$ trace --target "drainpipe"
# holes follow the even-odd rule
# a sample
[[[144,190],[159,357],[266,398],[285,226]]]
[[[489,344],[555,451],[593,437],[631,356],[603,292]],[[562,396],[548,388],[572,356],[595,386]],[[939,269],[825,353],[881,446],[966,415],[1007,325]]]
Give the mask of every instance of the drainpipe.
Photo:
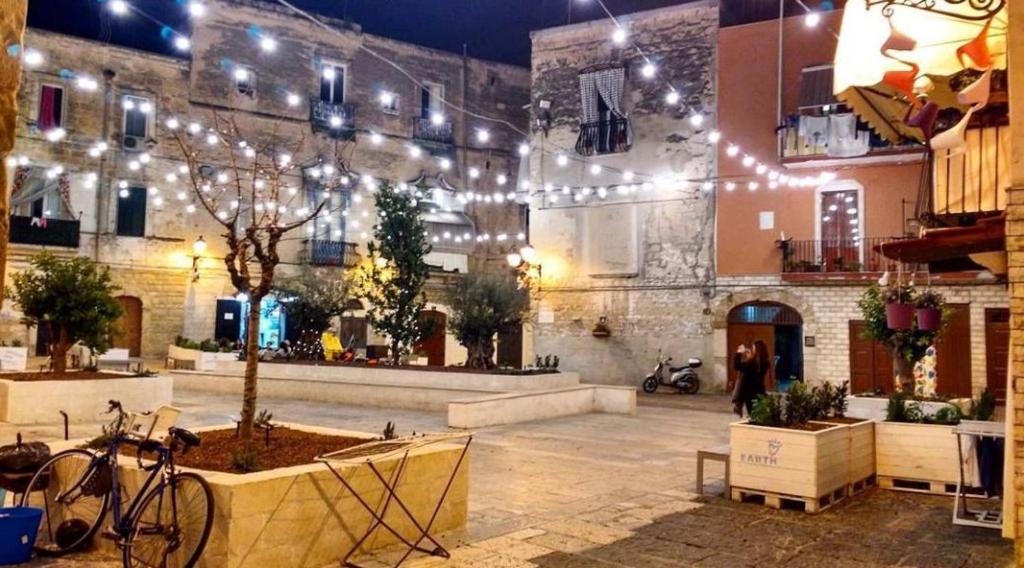
[[[98,180],[96,188],[95,211],[95,225],[93,251],[94,260],[100,262],[100,236],[106,223],[103,194],[110,192],[110,180],[107,172],[108,152],[104,152],[100,158]],[[101,139],[109,144],[110,114],[114,93],[113,80],[116,74],[113,70],[106,68],[103,72],[104,80],[104,99],[103,103]]]
[[[784,26],[784,6],[785,0],[779,0],[778,39],[777,70],[777,114],[776,127],[783,125],[782,92],[783,68],[783,56],[784,36],[783,32]],[[776,156],[782,156],[781,140],[776,133],[776,141],[777,151]]]

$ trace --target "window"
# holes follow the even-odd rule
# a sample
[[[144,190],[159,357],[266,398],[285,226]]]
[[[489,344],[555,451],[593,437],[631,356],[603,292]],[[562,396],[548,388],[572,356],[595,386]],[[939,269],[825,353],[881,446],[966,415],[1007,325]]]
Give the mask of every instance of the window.
[[[136,187],[124,189],[125,193],[119,193],[117,208],[117,219],[116,234],[120,236],[143,237],[145,232],[147,192],[146,188]]]
[[[598,69],[581,72],[579,76],[582,112],[579,138],[576,145],[576,152],[582,155],[590,155],[623,152],[628,151],[631,146],[632,134],[628,121],[621,107],[621,101],[624,83],[624,68],[620,66],[609,67],[605,66]]]
[[[37,125],[40,131],[46,131],[55,128],[62,127],[64,123],[64,88],[60,86],[47,84],[42,84],[40,90],[37,119]]]
[[[444,86],[438,83],[424,81],[421,90],[421,118],[430,118],[433,113],[443,113]]]
[[[153,112],[153,106],[151,101],[147,98],[131,95],[125,95],[122,101],[123,113],[123,130],[126,141],[125,147],[135,147],[129,145],[127,141],[130,137],[141,141],[148,137],[148,133],[149,119]]]
[[[829,272],[848,270],[862,262],[861,253],[861,241],[863,226],[862,206],[859,187],[844,183],[837,187],[819,189],[816,209],[817,215],[817,234],[819,242],[818,256],[824,271]]]
[[[398,115],[400,112],[400,96],[396,94],[391,94],[390,98],[386,104],[382,104],[381,107],[384,113],[394,115]]]
[[[800,110],[825,108],[838,103],[833,94],[833,66],[829,64],[802,68],[801,72],[800,85]]]
[[[346,191],[330,191],[324,192],[321,185],[317,183],[307,182],[307,195],[308,205],[311,209],[316,207],[321,200],[325,201],[321,214],[314,222],[314,239],[336,242],[341,242],[345,241],[346,227],[344,211],[348,204],[348,196]]]
[[[235,68],[234,74],[235,86],[238,93],[250,97],[254,97],[256,92],[256,75],[254,69],[248,66],[240,65]]]
[[[322,65],[321,74],[320,100],[335,105],[341,105],[345,100],[345,78],[346,70],[343,65],[331,63],[326,63]]]
[[[67,174],[63,173],[54,177],[46,168],[38,167],[19,168],[11,188],[10,203],[10,211],[12,215],[38,218],[45,217],[53,219],[74,219],[70,207],[70,197],[67,183]]]

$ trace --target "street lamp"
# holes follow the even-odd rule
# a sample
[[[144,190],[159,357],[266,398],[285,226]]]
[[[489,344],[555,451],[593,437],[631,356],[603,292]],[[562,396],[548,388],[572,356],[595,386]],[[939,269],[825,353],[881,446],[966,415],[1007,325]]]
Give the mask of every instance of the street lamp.
[[[199,262],[203,254],[207,248],[207,244],[201,235],[192,245],[193,250],[192,265],[192,282],[198,282],[200,277],[199,270]]]

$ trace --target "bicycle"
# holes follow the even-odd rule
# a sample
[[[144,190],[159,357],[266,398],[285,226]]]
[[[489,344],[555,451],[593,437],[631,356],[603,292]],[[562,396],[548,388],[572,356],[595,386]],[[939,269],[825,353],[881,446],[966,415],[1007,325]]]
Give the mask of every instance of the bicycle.
[[[117,412],[105,451],[93,452],[83,449],[70,449],[56,454],[42,466],[29,483],[20,505],[44,509],[35,549],[42,555],[57,556],[78,550],[89,543],[105,520],[108,509],[113,511],[113,525],[103,534],[118,541],[125,567],[193,567],[203,552],[211,530],[213,517],[213,494],[207,482],[196,473],[175,471],[174,454],[179,449],[184,453],[200,443],[197,435],[181,428],[169,427],[168,444],[132,433],[132,424],[138,416],[125,412],[118,401],[111,400],[108,413]],[[136,459],[140,469],[148,473],[138,492],[123,510],[121,483],[117,467],[119,450],[122,445],[137,445]],[[143,463],[143,454],[156,457],[149,465]]]

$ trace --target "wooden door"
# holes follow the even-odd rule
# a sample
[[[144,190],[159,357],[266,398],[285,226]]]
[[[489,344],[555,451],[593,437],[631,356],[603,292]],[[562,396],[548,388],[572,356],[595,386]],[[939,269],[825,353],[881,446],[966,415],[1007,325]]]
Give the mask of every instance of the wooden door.
[[[446,320],[446,315],[441,312],[433,310],[428,310],[420,313],[419,317],[421,322],[431,322],[432,328],[429,336],[415,346],[415,352],[426,352],[428,359],[428,364],[432,366],[445,366],[445,358]]]
[[[986,324],[985,333],[987,378],[986,383],[988,389],[996,398],[1000,402],[1005,402],[1007,382],[1010,332],[1010,314],[1008,308],[990,308],[985,311]]]
[[[116,298],[124,311],[116,324],[121,333],[116,335],[113,342],[114,348],[128,348],[130,356],[136,357],[140,355],[141,349],[142,319],[142,302],[139,298],[131,296],[120,296]]]
[[[864,320],[850,320],[849,325],[850,388],[851,393],[872,392],[879,388],[885,393],[891,393],[894,387],[893,363],[891,353],[879,342],[862,337],[866,328]]]
[[[523,334],[522,326],[520,324],[514,331],[498,334],[497,361],[498,366],[517,368],[522,368],[522,356]]]
[[[727,389],[731,392],[739,374],[733,367],[733,361],[738,345],[743,344],[749,347],[757,340],[762,340],[768,348],[769,361],[773,361],[775,340],[775,334],[774,325],[765,324],[728,323],[727,332],[727,355],[728,375]],[[766,388],[770,390],[774,388],[774,374],[770,372],[766,379]]]
[[[950,318],[946,328],[936,345],[936,394],[954,397],[972,397],[970,325],[970,313],[968,304],[946,304],[950,312]]]

